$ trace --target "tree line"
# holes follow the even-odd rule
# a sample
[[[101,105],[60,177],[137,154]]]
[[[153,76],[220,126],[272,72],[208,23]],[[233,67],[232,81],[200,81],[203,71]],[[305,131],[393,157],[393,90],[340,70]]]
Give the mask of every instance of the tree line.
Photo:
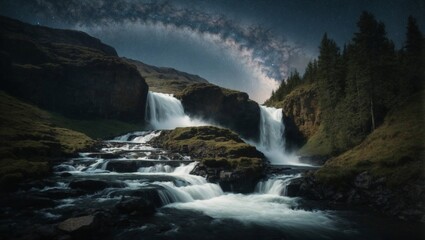
[[[396,50],[394,44],[387,36],[384,23],[378,21],[370,12],[363,12],[357,23],[358,30],[354,35],[351,41],[341,49],[325,32],[320,44],[318,58],[309,63],[303,76],[295,71],[281,84],[268,101],[271,102],[280,101],[296,87],[305,83],[316,84],[318,93],[321,112],[321,125],[334,151],[339,152],[347,149],[357,144],[382,123],[387,113],[394,105],[423,88],[425,80],[425,42],[424,37],[419,28],[416,19],[410,16],[407,25],[406,38],[402,49]]]

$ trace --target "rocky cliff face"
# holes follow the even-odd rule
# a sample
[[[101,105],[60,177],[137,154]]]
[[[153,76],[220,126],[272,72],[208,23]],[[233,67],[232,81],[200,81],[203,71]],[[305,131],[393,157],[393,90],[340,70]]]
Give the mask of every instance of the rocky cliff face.
[[[194,84],[184,90],[181,94],[177,95],[181,100],[185,110],[190,116],[200,117],[219,124],[224,127],[231,129],[239,134],[244,138],[257,140],[259,133],[260,109],[257,103],[249,99],[248,95],[246,93],[229,90],[210,84]]]
[[[114,49],[106,45],[82,32],[63,30],[34,26],[6,18],[0,17],[0,38],[2,43],[0,47],[2,79],[0,83],[1,88],[14,95],[36,104],[45,109],[58,112],[68,116],[79,118],[102,118],[129,121],[143,121],[148,86],[135,67],[118,57]]]
[[[287,148],[292,149],[296,149],[300,147],[319,130],[320,122],[320,110],[318,102],[318,98],[316,88],[314,84],[310,84],[306,85],[302,85],[298,87],[285,97],[283,101],[270,103],[272,107],[282,108],[283,112],[283,119],[285,126],[285,138],[287,142]]]

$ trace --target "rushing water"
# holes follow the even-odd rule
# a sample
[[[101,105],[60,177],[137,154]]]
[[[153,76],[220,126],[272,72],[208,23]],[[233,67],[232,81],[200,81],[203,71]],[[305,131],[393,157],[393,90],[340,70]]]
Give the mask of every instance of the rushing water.
[[[277,232],[296,231],[305,233],[303,229],[309,229],[309,231],[319,231],[326,236],[331,236],[336,233],[336,219],[330,212],[322,211],[309,211],[299,208],[298,199],[285,196],[286,187],[290,180],[300,175],[290,175],[276,176],[258,183],[256,192],[247,195],[231,193],[225,193],[218,184],[210,183],[203,177],[189,174],[198,162],[182,163],[177,166],[170,166],[176,160],[160,160],[151,157],[156,154],[165,156],[169,153],[158,149],[151,148],[145,141],[159,134],[154,132],[138,132],[119,137],[111,141],[111,145],[101,150],[106,153],[119,153],[143,150],[143,155],[129,161],[143,161],[151,165],[138,168],[134,168],[134,172],[127,172],[119,173],[108,170],[108,165],[112,161],[126,161],[130,160],[118,155],[116,159],[93,159],[89,157],[90,153],[83,153],[81,158],[73,159],[57,168],[61,173],[70,172],[77,178],[81,178],[118,180],[126,185],[125,189],[131,189],[156,188],[161,199],[163,211],[194,212],[211,217],[214,219],[231,220],[244,224],[253,224],[266,229],[270,228]],[[97,194],[97,201],[105,204],[110,201],[118,201],[114,197],[122,188],[117,189],[111,188]],[[75,199],[67,199],[58,209],[71,208],[85,203],[87,199],[79,197]],[[60,212],[54,210],[47,212],[52,216],[60,216]],[[176,217],[174,224],[182,224]],[[190,158],[182,156],[182,162]],[[144,232],[140,229],[140,236],[145,236]],[[68,188],[67,184],[63,184],[59,187]],[[171,215],[167,221],[173,221]],[[179,230],[174,234],[179,237]],[[136,150],[133,145],[139,146]]]
[[[44,224],[59,223],[72,215],[90,212],[94,209],[106,209],[111,212],[122,200],[139,196],[151,196],[156,203],[155,197],[147,193],[155,192],[158,200],[156,213],[150,217],[136,218],[125,215],[124,221],[115,226],[110,236],[113,239],[346,239],[396,239],[404,234],[395,235],[389,230],[375,230],[376,225],[383,218],[374,218],[370,214],[362,216],[352,212],[329,210],[301,199],[286,196],[288,183],[301,176],[293,169],[289,169],[286,173],[270,175],[258,183],[254,192],[250,194],[240,194],[223,191],[220,185],[209,182],[203,177],[190,174],[198,163],[179,153],[172,153],[150,146],[148,141],[160,134],[160,130],[129,133],[104,143],[98,152],[80,153],[80,157],[71,159],[54,167],[56,174],[46,185],[18,193],[24,196],[54,196],[54,207],[42,207],[36,210],[29,216],[24,212],[14,214],[21,217],[19,223],[7,217],[0,219],[0,226],[0,234],[6,231],[19,233],[24,227],[32,229],[34,222]],[[275,164],[298,163],[284,152],[282,110],[261,106],[260,141],[254,144]],[[148,98],[148,120],[153,129],[167,129],[179,126],[191,126],[205,123],[191,119],[184,112],[180,102],[170,95],[150,92]],[[99,181],[110,184],[105,189],[80,193],[71,187],[71,183],[83,180]],[[407,234],[410,230],[398,222],[384,223],[391,229],[408,229]],[[6,214],[8,209],[0,208]]]
[[[305,204],[303,200],[286,196],[287,183],[300,176],[292,171],[285,174],[271,175],[258,183],[255,192],[248,194],[224,192],[218,184],[208,182],[204,177],[189,174],[198,165],[187,156],[171,153],[149,146],[148,140],[160,133],[159,131],[146,131],[127,134],[105,143],[99,152],[81,153],[80,157],[71,159],[54,167],[56,174],[49,182],[53,183],[18,193],[24,196],[54,196],[54,206],[33,210],[30,216],[24,213],[15,213],[15,218],[1,218],[0,226],[10,226],[6,228],[0,228],[0,233],[16,228],[16,233],[32,227],[34,223],[45,224],[58,223],[75,214],[87,213],[95,209],[105,209],[110,212],[121,200],[137,196],[144,191],[154,191],[158,194],[159,204],[156,214],[147,218],[131,218],[130,225],[125,222],[115,226],[110,236],[113,239],[324,239],[379,239],[383,236],[393,237],[391,233],[384,235],[373,228],[382,218],[376,219],[369,215],[362,217],[350,212],[329,210]],[[91,180],[111,183],[110,187],[98,191],[83,193],[74,192],[69,183],[81,180]],[[127,168],[115,171],[120,164],[124,164]],[[365,227],[364,220],[371,221],[372,225]],[[388,226],[395,226],[394,223],[384,223]],[[0,207],[4,214],[8,211]],[[399,222],[396,229],[402,228]],[[65,173],[72,176],[63,177]],[[17,216],[22,216],[18,222]]]
[[[285,151],[285,142],[284,135],[285,127],[283,123],[282,114],[283,116],[282,109],[278,108],[268,107],[264,106],[260,106],[260,114],[261,112],[259,128],[260,132],[259,142],[250,142],[254,145],[262,152],[263,152],[270,162],[275,165],[306,165],[304,164],[299,164],[298,157],[293,154],[290,154]]]
[[[190,118],[189,116],[185,114],[184,109],[181,103],[178,99],[174,97],[170,94],[158,93],[149,91],[147,96],[146,115],[146,121],[150,124],[153,129],[173,129],[177,127],[199,126],[208,125],[204,122],[202,120]]]

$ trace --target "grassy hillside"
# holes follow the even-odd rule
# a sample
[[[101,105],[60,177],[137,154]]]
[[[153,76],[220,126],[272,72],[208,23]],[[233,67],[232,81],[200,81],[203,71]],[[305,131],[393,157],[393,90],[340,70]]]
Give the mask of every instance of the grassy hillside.
[[[321,182],[343,182],[351,179],[356,175],[364,171],[367,171],[376,178],[384,177],[389,186],[399,186],[413,179],[419,179],[424,177],[425,150],[424,105],[424,92],[422,91],[394,108],[387,116],[383,124],[369,135],[362,143],[350,150],[330,160],[315,174]]]
[[[90,146],[93,142],[89,137],[82,133],[63,128],[53,124],[51,114],[38,108],[23,102],[0,91],[0,108],[2,113],[0,116],[0,185],[8,184],[11,182],[18,182],[24,178],[40,177],[48,173],[49,169],[48,162],[52,157],[60,157],[74,152]]]

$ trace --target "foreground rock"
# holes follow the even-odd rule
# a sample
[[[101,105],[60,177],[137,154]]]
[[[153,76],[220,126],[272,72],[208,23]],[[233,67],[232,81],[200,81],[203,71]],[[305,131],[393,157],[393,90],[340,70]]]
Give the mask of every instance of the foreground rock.
[[[236,132],[244,138],[249,139],[257,139],[259,135],[260,109],[257,103],[249,99],[248,94],[241,92],[226,89],[210,84],[194,84],[185,89],[181,94],[176,96],[181,99],[185,112],[194,117],[198,117],[212,121]]]
[[[264,155],[254,147],[246,143],[238,137],[238,135],[227,129],[212,127],[191,127],[189,128],[179,128],[169,131],[164,131],[150,142],[153,146],[163,148],[172,151],[183,153],[190,156],[195,160],[200,161],[200,164],[193,170],[192,174],[200,175],[206,177],[208,181],[219,183],[224,191],[230,191],[246,193],[253,191],[257,182],[262,176],[265,165]]]

